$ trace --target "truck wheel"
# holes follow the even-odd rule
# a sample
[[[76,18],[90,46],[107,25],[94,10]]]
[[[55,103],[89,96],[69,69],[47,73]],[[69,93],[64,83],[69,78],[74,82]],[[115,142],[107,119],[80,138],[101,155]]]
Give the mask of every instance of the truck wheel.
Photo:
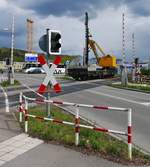
[[[77,77],[73,77],[74,79],[78,81],[80,79]]]
[[[100,74],[99,78],[102,79],[104,78],[104,75],[102,74]]]
[[[80,77],[81,81],[83,81],[87,80],[87,76],[84,76]]]

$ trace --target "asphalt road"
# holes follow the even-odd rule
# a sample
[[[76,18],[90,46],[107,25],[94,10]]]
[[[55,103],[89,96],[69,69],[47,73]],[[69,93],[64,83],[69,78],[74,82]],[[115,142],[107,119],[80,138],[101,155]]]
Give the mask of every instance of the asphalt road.
[[[150,152],[150,144],[149,140],[150,136],[150,120],[149,122],[150,116],[150,95],[145,93],[138,92],[118,89],[106,86],[104,84],[110,81],[104,80],[97,81],[97,80],[88,82],[88,81],[81,82],[67,81],[63,81],[58,79],[62,86],[62,93],[58,94],[52,93],[51,97],[71,102],[90,104],[99,105],[112,106],[117,107],[132,108],[133,112],[133,142],[145,150],[145,151]],[[112,111],[114,112],[99,111],[99,110],[80,108],[80,114],[85,117],[93,121],[102,126],[110,129],[121,130],[126,130],[127,124],[127,113],[118,112]],[[23,83],[32,87],[36,90],[44,78],[43,74],[38,75],[34,74],[17,74],[15,77]],[[8,91],[9,101],[10,105],[15,105],[18,101],[18,93],[21,91],[18,89],[15,96],[11,89]],[[35,94],[32,92],[25,92],[26,96],[35,97]],[[2,101],[2,97],[0,97],[0,101]]]
[[[150,134],[150,94],[126,90],[124,90],[108,87],[103,84],[110,81],[105,80],[85,82],[63,81],[59,80],[62,86],[62,93],[56,95],[56,94],[52,93],[51,95],[54,99],[67,101],[72,102],[89,104],[100,105],[110,106],[117,107],[132,108],[133,112],[133,142],[137,145],[145,150],[145,151],[150,152],[150,140],[149,142]],[[100,110],[80,108],[80,114],[88,119],[93,121],[102,126],[106,128],[117,130],[125,131],[127,126],[127,115],[126,113],[111,111],[113,112],[100,111]],[[35,75],[17,74],[15,77],[23,83],[31,87],[36,90],[38,86],[42,81],[45,75]],[[12,89],[7,90],[10,105],[15,106],[18,101],[18,95],[20,91],[19,88],[14,92]],[[31,97],[35,97],[35,94],[32,92],[26,92],[25,94]],[[4,98],[0,95],[0,100],[1,104]],[[74,111],[74,108],[68,108],[73,111]]]

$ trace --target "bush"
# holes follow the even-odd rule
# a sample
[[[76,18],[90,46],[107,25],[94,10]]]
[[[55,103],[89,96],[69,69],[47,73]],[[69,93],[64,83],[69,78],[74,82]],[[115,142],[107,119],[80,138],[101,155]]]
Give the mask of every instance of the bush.
[[[14,84],[12,85],[10,84],[8,80],[1,82],[0,85],[4,87],[13,86],[20,85],[20,82],[18,80],[14,80]]]
[[[150,76],[150,69],[141,69],[142,76],[143,75]]]

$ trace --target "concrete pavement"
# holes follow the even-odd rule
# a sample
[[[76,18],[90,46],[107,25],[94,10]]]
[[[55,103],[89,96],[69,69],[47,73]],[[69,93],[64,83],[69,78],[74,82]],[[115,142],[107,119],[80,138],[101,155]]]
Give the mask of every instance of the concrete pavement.
[[[0,142],[2,142],[16,135],[20,134],[22,130],[21,130],[20,126],[17,121],[16,119],[15,121],[14,114],[13,116],[12,112],[8,113],[6,113],[5,108],[1,108],[0,111]]]
[[[109,161],[106,160],[96,156],[90,156],[73,150],[65,147],[64,146],[48,144],[42,144],[10,161],[3,165],[3,167],[27,167],[78,167],[76,166],[83,167],[124,167],[124,165],[122,165]]]

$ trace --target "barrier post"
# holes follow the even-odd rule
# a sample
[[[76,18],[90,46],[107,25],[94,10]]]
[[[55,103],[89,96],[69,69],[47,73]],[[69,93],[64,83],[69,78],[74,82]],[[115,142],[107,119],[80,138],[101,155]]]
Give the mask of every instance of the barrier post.
[[[79,114],[79,109],[76,105],[76,109],[75,122],[75,145],[78,146],[79,144],[79,129],[80,131],[79,126],[80,121]]]
[[[22,97],[22,92],[20,92],[19,101],[19,122],[22,122],[22,114],[23,116],[22,109],[22,102],[23,104]]]
[[[29,132],[28,131],[28,102],[26,98],[25,100],[25,133]]]
[[[132,109],[128,109],[128,156],[131,161],[132,159]]]

